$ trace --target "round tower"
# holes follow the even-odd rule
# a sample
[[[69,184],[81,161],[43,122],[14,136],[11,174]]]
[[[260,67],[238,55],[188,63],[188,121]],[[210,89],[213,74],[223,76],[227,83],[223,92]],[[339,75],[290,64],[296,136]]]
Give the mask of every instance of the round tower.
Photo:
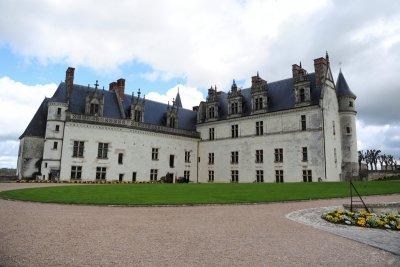
[[[340,72],[336,83],[336,87],[339,105],[340,130],[341,136],[342,160],[342,180],[347,181],[351,179],[354,180],[359,179],[358,153],[357,146],[356,117],[357,112],[355,106],[356,95],[351,91],[340,69]]]

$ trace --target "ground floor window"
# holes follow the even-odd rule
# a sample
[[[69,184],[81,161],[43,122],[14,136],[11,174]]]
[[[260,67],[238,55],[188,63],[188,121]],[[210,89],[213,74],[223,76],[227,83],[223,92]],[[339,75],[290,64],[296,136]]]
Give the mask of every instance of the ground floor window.
[[[96,167],[96,180],[105,180],[106,178],[106,167]]]
[[[81,179],[82,167],[83,166],[71,166],[71,179]]]
[[[190,171],[186,170],[185,172],[184,170],[184,177],[185,181],[187,181],[188,182],[190,178]]]
[[[214,182],[214,170],[209,170],[208,173],[208,182]]]
[[[310,170],[303,170],[303,182],[312,182],[312,171]]]
[[[239,182],[239,171],[237,170],[231,170],[231,182]]]
[[[136,182],[136,178],[137,174],[138,173],[134,172],[132,174],[132,182]]]
[[[276,181],[277,183],[282,182],[284,182],[283,170],[277,170],[275,171],[276,175],[275,174],[276,178]]]
[[[123,180],[124,174],[119,174],[119,181],[122,182]]]
[[[157,169],[151,169],[150,174],[150,181],[157,181],[158,171]]]
[[[259,182],[264,182],[264,174],[263,170],[256,170],[256,181]]]

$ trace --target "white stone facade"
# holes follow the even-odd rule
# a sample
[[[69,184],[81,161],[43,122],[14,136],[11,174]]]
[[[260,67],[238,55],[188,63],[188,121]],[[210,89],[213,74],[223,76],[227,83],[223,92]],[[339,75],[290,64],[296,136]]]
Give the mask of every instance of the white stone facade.
[[[287,100],[286,106],[277,107],[275,95],[281,85],[290,86],[287,80],[270,85],[257,75],[253,79],[255,85],[250,92],[238,90],[234,81],[230,98],[235,104],[221,103],[224,93],[211,88],[206,103],[202,102],[196,111],[184,111],[195,120],[184,119],[181,107],[149,103],[139,95],[129,101],[128,96],[123,94],[124,83],[120,89],[107,92],[94,90],[77,87],[69,79],[73,79],[73,70],[67,71],[66,90],[60,85],[58,96],[48,100],[44,137],[31,137],[25,132],[22,138],[18,166],[20,178],[29,177],[35,170],[31,163],[42,159],[40,171],[42,178],[68,180],[72,179],[93,180],[145,181],[158,180],[165,176],[170,178],[187,177],[190,181],[203,183],[212,182],[260,182],[343,181],[358,176],[356,128],[355,122],[356,112],[354,104],[355,96],[350,94],[348,88],[340,91],[334,83],[329,66],[329,59],[320,58],[315,60],[316,68],[315,81],[311,82],[314,78],[298,65],[293,65],[294,89],[286,93],[286,97],[293,98],[294,104]],[[100,115],[88,112],[88,97],[95,94],[104,100]],[[34,158],[28,165],[26,146],[35,143],[37,148]],[[155,123],[148,115],[155,110],[161,110],[159,122]],[[117,97],[118,107],[113,109],[110,105],[111,97]],[[140,116],[133,115],[136,103],[141,103]],[[171,109],[176,117],[171,125]],[[65,90],[66,94],[65,102],[61,96]],[[78,98],[80,105],[72,105]],[[191,130],[188,120],[195,127]],[[116,118],[115,112],[121,112]],[[255,110],[256,105],[261,109]]]

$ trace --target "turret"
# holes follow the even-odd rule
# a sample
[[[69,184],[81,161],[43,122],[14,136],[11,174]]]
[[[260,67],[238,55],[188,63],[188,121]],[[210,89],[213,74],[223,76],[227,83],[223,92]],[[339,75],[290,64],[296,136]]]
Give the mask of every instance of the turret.
[[[356,128],[356,113],[355,104],[356,96],[350,89],[341,71],[341,69],[336,83],[336,90],[338,98],[339,106],[340,129],[342,144],[342,174],[343,180],[358,179],[359,175],[358,162],[357,137]]]

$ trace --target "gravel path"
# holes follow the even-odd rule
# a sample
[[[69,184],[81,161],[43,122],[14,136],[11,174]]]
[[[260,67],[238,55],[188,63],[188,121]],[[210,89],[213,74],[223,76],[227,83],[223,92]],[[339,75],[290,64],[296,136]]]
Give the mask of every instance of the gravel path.
[[[0,200],[0,266],[323,266],[343,265],[350,266],[364,266],[368,265],[397,266],[400,261],[400,256],[290,220],[284,216],[296,210],[340,205],[349,202],[347,198],[324,200],[254,205],[201,206],[189,207],[110,207],[59,205]],[[366,197],[367,203],[386,201],[400,201],[400,194],[395,195]],[[42,184],[0,184],[0,191],[21,187],[42,186]]]

